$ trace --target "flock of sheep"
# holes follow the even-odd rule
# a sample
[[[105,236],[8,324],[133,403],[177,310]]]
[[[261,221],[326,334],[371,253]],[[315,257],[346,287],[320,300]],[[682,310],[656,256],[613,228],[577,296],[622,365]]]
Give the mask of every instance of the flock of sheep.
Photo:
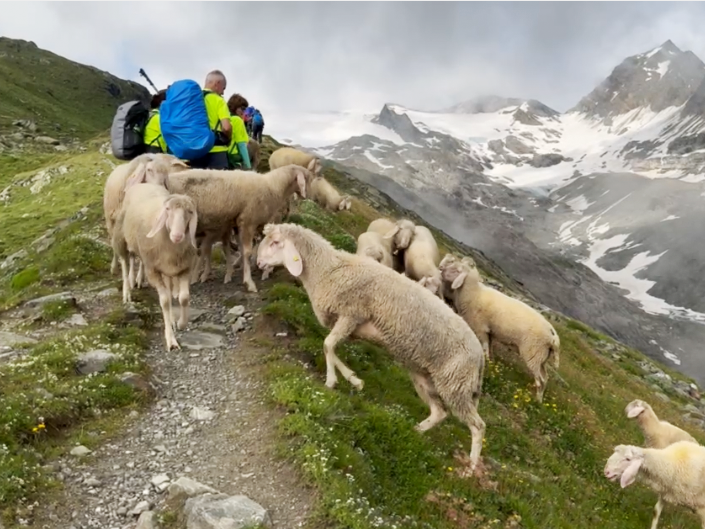
[[[221,242],[226,258],[225,284],[231,281],[236,262],[242,258],[243,283],[251,293],[258,291],[251,276],[251,259],[255,257],[264,280],[276,266],[283,266],[303,284],[319,322],[330,330],[324,342],[327,388],[337,385],[336,369],[353,386],[361,391],[364,382],[336,356],[336,345],[350,336],[380,343],[408,370],[417,393],[430,410],[429,416],[414,427],[421,433],[443,421],[449,410],[470,429],[472,440],[470,457],[471,471],[477,470],[486,426],[478,412],[484,369],[493,341],[515,346],[535,380],[537,402],[542,402],[548,378],[547,367],[549,360],[558,369],[560,343],[556,331],[543,315],[526,304],[485,285],[472,258],[447,254],[441,259],[438,246],[430,230],[407,219],[375,219],[358,238],[356,254],[336,249],[318,233],[298,225],[281,222],[288,216],[291,200],[310,198],[333,212],[351,209],[351,197],[342,195],[323,177],[319,158],[285,146],[271,153],[269,172],[190,169],[182,160],[167,154],[146,154],[115,168],[106,181],[104,193],[104,214],[113,252],[112,273],[122,271],[124,303],[131,301],[131,290],[147,282],[157,290],[164,322],[166,349],[178,348],[171,309],[171,297],[179,299],[180,315],[175,327],[186,328],[191,283],[209,279],[212,244]],[[705,450],[685,431],[657,419],[649,404],[636,400],[627,407],[628,417],[637,417],[647,440],[647,448],[618,445],[604,467],[607,479],[621,478],[622,488],[633,482],[637,475],[660,495],[651,529],[657,526],[663,500],[691,507],[701,515],[705,529]],[[238,259],[234,256],[232,234],[237,234]],[[256,253],[253,247],[257,236],[262,236]]]

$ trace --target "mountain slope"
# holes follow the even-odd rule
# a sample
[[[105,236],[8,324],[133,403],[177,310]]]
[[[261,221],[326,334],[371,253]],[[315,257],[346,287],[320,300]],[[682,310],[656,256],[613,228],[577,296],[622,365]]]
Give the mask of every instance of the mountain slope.
[[[484,252],[537,295],[543,303],[581,320],[705,380],[705,360],[699,345],[705,338],[705,284],[700,280],[702,256],[696,228],[701,225],[705,153],[697,150],[705,146],[705,65],[690,51],[682,51],[669,41],[649,51],[626,58],[601,84],[564,115],[537,101],[490,96],[480,97],[437,112],[422,112],[387,103],[377,115],[360,116],[319,115],[306,117],[304,122],[316,123],[318,130],[334,130],[336,135],[288,132],[297,144],[351,170],[406,205],[423,212],[425,220]],[[269,125],[278,133],[278,123]]]
[[[106,72],[68,60],[53,53],[39,48],[31,42],[0,37],[0,128],[0,133],[9,129],[15,120],[32,120],[43,133],[58,137],[68,136],[84,138],[109,128],[116,108],[121,103],[135,99],[149,100],[149,91],[138,83],[122,80]]]

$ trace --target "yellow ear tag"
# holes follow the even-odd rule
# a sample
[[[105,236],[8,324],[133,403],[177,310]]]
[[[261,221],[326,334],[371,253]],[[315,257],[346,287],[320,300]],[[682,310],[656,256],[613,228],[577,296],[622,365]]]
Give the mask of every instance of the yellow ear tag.
[[[297,256],[293,256],[293,261],[298,261],[299,259],[299,257]]]

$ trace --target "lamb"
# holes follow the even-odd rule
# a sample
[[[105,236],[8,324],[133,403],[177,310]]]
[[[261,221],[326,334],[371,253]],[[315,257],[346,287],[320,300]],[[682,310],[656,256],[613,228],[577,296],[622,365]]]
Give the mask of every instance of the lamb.
[[[266,224],[257,255],[258,268],[283,265],[291,275],[299,279],[307,292],[317,318],[321,324],[331,330],[323,343],[327,369],[326,386],[333,389],[337,382],[336,369],[359,391],[364,383],[335,354],[335,345],[349,336],[375,341],[384,347],[408,369],[418,395],[430,407],[430,415],[414,427],[421,433],[441,422],[447,415],[446,406],[467,425],[472,434],[471,469],[475,470],[479,462],[485,425],[478,413],[484,367],[484,359],[479,341],[464,321],[439,299],[417,283],[368,258],[337,250],[319,234],[296,224]]]
[[[393,259],[389,247],[388,240],[386,240],[379,233],[367,231],[362,233],[358,236],[356,254],[370,257],[383,265],[393,269]]]
[[[171,304],[171,296],[178,297],[181,309],[177,327],[184,330],[188,322],[189,288],[190,271],[196,260],[196,230],[198,219],[196,204],[189,196],[172,194],[162,186],[150,184],[129,187],[126,191],[123,205],[116,221],[112,244],[121,264],[123,281],[123,302],[129,302],[132,278],[128,277],[126,260],[129,254],[140,256],[148,281],[158,292],[164,323],[167,352],[173,347],[181,349],[174,334]]]
[[[154,154],[148,153],[136,157],[128,163],[119,165],[113,170],[107,179],[104,188],[104,213],[109,240],[112,236],[112,232],[115,221],[123,201],[126,187],[145,182],[166,186],[168,184],[167,177],[173,172],[190,168],[186,163],[173,155],[165,154]],[[114,253],[111,265],[111,273],[117,273],[117,257]]]
[[[314,177],[320,176],[322,172],[322,166],[320,160],[314,155],[289,147],[283,147],[276,150],[270,155],[269,162],[270,171],[290,164],[298,165],[306,168],[310,170]]]
[[[664,448],[645,448],[629,445],[617,445],[605,464],[604,476],[611,481],[620,480],[620,484],[623,489],[635,482],[637,478],[657,493],[661,499],[673,504],[688,507],[700,516],[703,529],[705,529],[705,447],[689,441],[678,441]],[[652,521],[651,529],[657,528],[658,517]]]
[[[349,210],[351,207],[351,197],[348,195],[342,196],[324,177],[318,176],[312,180],[311,185],[310,198],[325,208],[331,211],[338,211]]]
[[[249,292],[258,292],[251,275],[250,260],[254,236],[258,227],[266,224],[275,215],[285,207],[292,194],[298,193],[302,198],[306,198],[307,186],[311,175],[307,169],[291,164],[263,174],[254,173],[250,171],[192,170],[182,172],[170,178],[170,189],[174,192],[181,193],[192,197],[196,203],[199,214],[199,231],[211,232],[221,235],[231,228],[237,228],[239,248],[242,254],[243,272],[243,281]],[[227,283],[231,280],[233,271],[233,260],[228,258],[229,265],[223,282]],[[210,247],[203,245],[201,253],[201,261],[210,257]],[[230,253],[230,244],[225,244],[224,251]]]
[[[549,358],[553,357],[554,368],[558,369],[560,341],[555,329],[540,313],[522,302],[484,285],[474,262],[469,258],[461,260],[452,254],[447,254],[441,261],[439,266],[444,284],[449,284],[454,305],[457,311],[473,330],[482,344],[485,355],[489,358],[492,339],[517,346],[520,355],[535,379],[537,402],[542,403],[548,377],[546,366]]]
[[[650,448],[664,448],[675,442],[684,441],[692,442],[697,444],[697,440],[687,432],[676,426],[666,421],[659,420],[657,416],[650,405],[644,401],[639,399],[635,399],[626,406],[625,411],[628,418],[636,418],[640,428],[644,436],[644,446]],[[652,521],[652,529],[656,529],[663,507],[663,499],[660,495],[654,509],[654,517]]]
[[[414,234],[410,244],[404,253],[404,266],[405,274],[413,280],[417,281],[426,288],[443,299],[443,294],[441,288],[441,274],[438,268],[440,261],[440,255],[438,246],[430,230],[424,226],[414,226]]]

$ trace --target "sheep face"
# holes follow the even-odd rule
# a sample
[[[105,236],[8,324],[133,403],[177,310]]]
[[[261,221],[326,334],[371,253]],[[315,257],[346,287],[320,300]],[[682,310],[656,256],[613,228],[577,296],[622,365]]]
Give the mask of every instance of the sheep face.
[[[636,399],[629,403],[625,408],[625,412],[628,418],[633,418],[637,417],[650,406],[642,400]]]
[[[634,483],[638,472],[644,460],[643,450],[638,447],[627,445],[619,445],[614,448],[614,452],[607,460],[604,470],[605,477],[611,481],[616,481],[619,477],[621,487],[624,488]]]
[[[419,284],[424,287],[430,291],[435,295],[439,296],[441,291],[441,284],[442,282],[440,274],[438,276],[432,276],[424,277],[419,280]]]
[[[468,278],[471,282],[481,282],[481,277],[473,261],[464,259],[460,260],[454,256],[449,258],[447,254],[438,266],[441,273],[441,281],[450,283],[452,291],[460,288]]]
[[[396,255],[399,250],[404,250],[408,248],[411,242],[411,240],[414,234],[415,227],[414,223],[405,219],[397,221],[395,227],[393,228],[383,236],[386,239],[394,237],[394,244],[395,248],[393,253]]]
[[[263,229],[264,237],[260,243],[257,253],[257,265],[259,269],[263,269],[267,267],[285,266],[290,273],[296,277],[300,276],[303,270],[303,263],[300,255],[293,242],[284,236],[279,225],[271,224],[267,224]]]
[[[185,239],[187,228],[190,239],[190,241],[194,248],[198,248],[196,237],[196,231],[198,218],[195,203],[192,198],[185,195],[170,195],[164,202],[163,206],[150,231],[145,237],[151,238],[155,236],[162,228],[166,228],[170,239],[174,244],[179,244]]]
[[[350,210],[351,206],[351,199],[352,198],[347,195],[343,197],[338,205],[338,210],[341,211],[346,210]]]

